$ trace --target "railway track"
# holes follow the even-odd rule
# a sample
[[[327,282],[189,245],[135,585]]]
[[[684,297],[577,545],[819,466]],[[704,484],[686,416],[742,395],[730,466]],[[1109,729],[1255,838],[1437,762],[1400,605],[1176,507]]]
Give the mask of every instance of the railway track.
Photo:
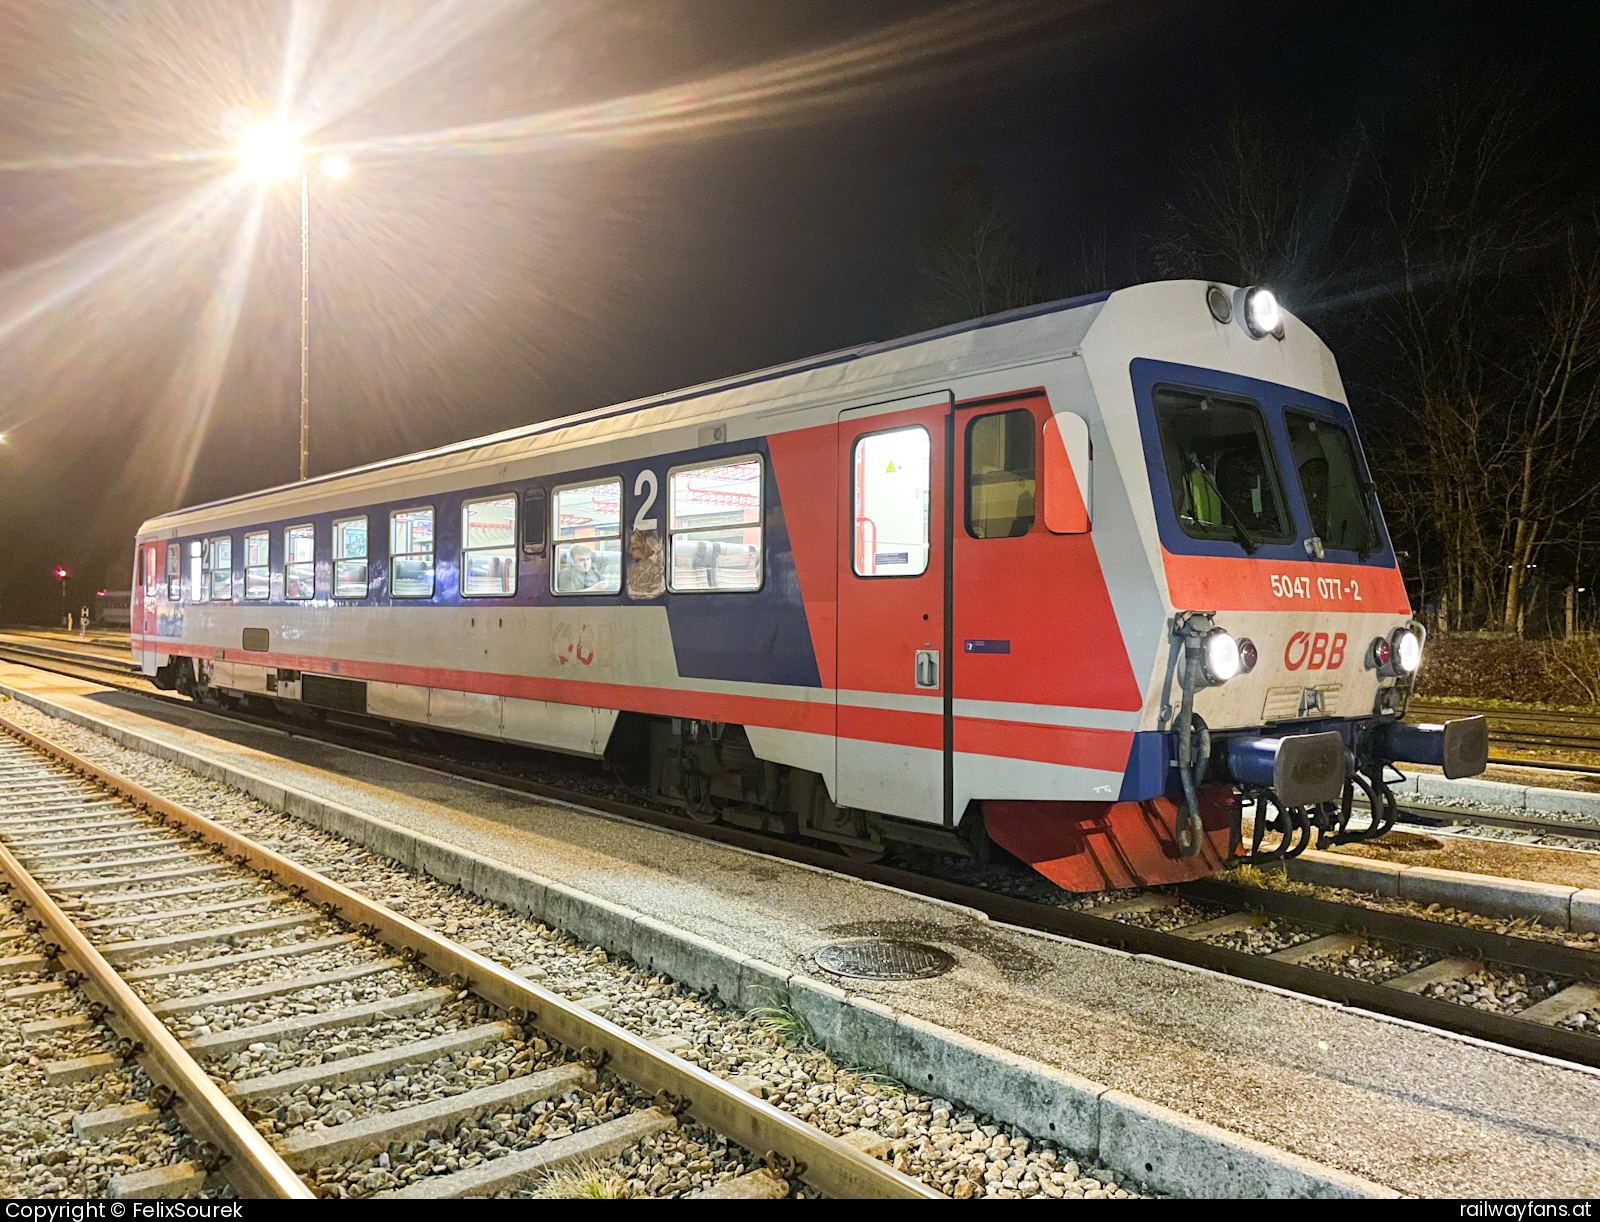
[[[963,904],[1006,923],[1189,964],[1578,1063],[1600,1066],[1600,1034],[1571,1025],[1586,1013],[1600,1020],[1600,951],[1491,933],[1419,917],[1209,880],[1087,912],[1001,893],[991,888],[883,864],[846,861],[834,851],[721,824],[707,825],[676,813],[412,749],[342,728],[286,726],[282,721],[206,706],[212,712],[474,780],[584,806]],[[1586,829],[1552,820],[1421,806],[1414,808],[1418,821],[1440,818],[1582,835]],[[1512,1001],[1519,976],[1526,986],[1523,997]],[[1260,953],[1239,948],[1253,941],[1267,948]],[[1485,981],[1498,1000],[1482,997]],[[1445,999],[1458,994],[1468,998],[1465,1004]],[[1384,962],[1396,967],[1382,979]],[[192,701],[166,697],[192,709]],[[1350,969],[1352,956],[1366,967]]]
[[[158,690],[126,663],[101,660],[53,648],[43,651],[0,637],[0,659],[16,661],[42,670],[78,678],[84,678],[186,708],[197,707],[192,700]],[[1530,815],[1479,811],[1468,808],[1434,806],[1422,803],[1406,803],[1400,809],[1402,823],[1430,828],[1447,825],[1496,827],[1531,833],[1600,841],[1600,828],[1593,824]],[[387,755],[400,760],[449,771],[459,770],[457,763],[444,757],[399,748],[389,739],[375,740],[358,729],[350,736],[319,727],[281,721],[208,705],[203,707],[216,714]],[[1600,772],[1600,767],[1588,769],[1572,765],[1495,760],[1517,766]],[[481,770],[460,773],[480,779],[500,779],[500,774]],[[1448,711],[1428,708],[1427,713]],[[581,795],[574,800],[587,800],[588,795]]]
[[[97,1014],[119,1037],[116,1051],[61,1070],[85,1073],[136,1059],[158,1085],[152,1099],[84,1120],[90,1126],[132,1125],[168,1110],[202,1143],[194,1159],[161,1168],[129,1195],[188,1195],[220,1175],[243,1196],[289,1198],[350,1194],[448,1200],[514,1190],[560,1169],[610,1159],[687,1122],[723,1135],[764,1165],[701,1195],[758,1198],[789,1196],[793,1179],[837,1197],[926,1198],[940,1193],[420,923],[0,718],[0,826],[0,865],[12,894],[51,942],[42,954],[101,1007]],[[349,1166],[438,1140],[465,1125],[487,1125],[494,1135],[403,1179],[376,1171],[333,1190]],[[464,1057],[480,1078],[457,1091],[409,1094],[439,1059]],[[403,1037],[370,1054],[338,1056],[339,1045],[376,1024]],[[195,1034],[186,1014],[232,1007],[233,1022]],[[327,1126],[306,1103],[333,1093],[349,1101]],[[193,996],[171,985],[217,973],[225,987]],[[352,983],[365,1001],[329,1007],[324,989]],[[252,1072],[229,1079],[218,1068],[246,1058]]]
[[[1568,750],[1600,753],[1600,715],[1564,712],[1541,712],[1431,704],[1424,700],[1414,700],[1410,707],[1411,718],[1418,720],[1440,720],[1448,718],[1481,715],[1488,719],[1490,743],[1507,747],[1531,750]],[[1520,767],[1546,767],[1600,775],[1600,765],[1574,762],[1528,760],[1514,757],[1491,758],[1491,763]]]
[[[1600,842],[1600,824],[1559,819],[1535,814],[1485,812],[1462,808],[1414,803],[1401,806],[1400,824],[1421,827],[1480,826],[1501,828],[1533,834],[1565,837],[1578,840]]]

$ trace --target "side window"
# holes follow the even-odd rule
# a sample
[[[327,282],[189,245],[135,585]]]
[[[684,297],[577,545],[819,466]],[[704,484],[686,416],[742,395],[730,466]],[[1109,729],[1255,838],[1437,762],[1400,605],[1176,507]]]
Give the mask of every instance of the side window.
[[[853,568],[856,575],[866,577],[915,576],[927,571],[929,551],[931,444],[927,430],[919,425],[860,437],[855,443],[853,459]]]
[[[244,593],[247,600],[263,600],[270,596],[269,531],[247,532],[244,537],[245,587]]]
[[[966,436],[966,529],[973,538],[984,539],[1024,536],[1035,522],[1036,466],[1036,422],[1033,413],[1025,408],[977,417],[969,423]]]
[[[205,581],[204,556],[204,546],[202,540],[194,540],[189,543],[190,587],[189,597],[191,602],[204,601],[207,597]]]
[[[333,549],[334,597],[341,599],[362,599],[368,596],[368,518],[362,516],[333,522]]]
[[[523,550],[531,554],[538,554],[544,551],[546,539],[546,526],[548,515],[548,504],[547,493],[544,488],[533,488],[525,496],[523,524]]]
[[[304,525],[287,528],[284,533],[285,542],[284,551],[284,598],[291,600],[313,600],[316,592],[315,585],[314,526]]]
[[[515,593],[517,580],[516,531],[517,497],[512,492],[494,498],[465,502],[462,511],[462,538],[461,593],[470,597],[504,597]]]
[[[178,602],[181,598],[182,554],[180,543],[173,542],[167,545],[165,573],[168,601]]]
[[[669,475],[670,589],[675,592],[748,591],[760,589],[763,571],[762,462],[757,455],[712,466],[673,470]]]
[[[209,573],[209,587],[206,597],[211,601],[232,601],[232,580],[231,535],[207,540],[206,567]]]
[[[620,592],[622,573],[621,520],[622,481],[618,479],[554,490],[554,532],[555,562],[552,567],[552,589],[557,594],[614,594]]]
[[[393,598],[430,598],[434,588],[434,510],[430,507],[394,511],[391,515],[389,592]]]

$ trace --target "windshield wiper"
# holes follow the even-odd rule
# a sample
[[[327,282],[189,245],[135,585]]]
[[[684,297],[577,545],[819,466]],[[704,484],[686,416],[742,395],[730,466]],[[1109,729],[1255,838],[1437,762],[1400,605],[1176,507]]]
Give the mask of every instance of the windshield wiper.
[[[1214,492],[1223,511],[1236,533],[1238,540],[1248,555],[1253,555],[1259,546],[1234,509],[1223,495],[1211,474],[1198,461],[1193,464],[1193,469],[1200,473]]]
[[[1367,526],[1367,536],[1364,544],[1358,551],[1358,559],[1363,562],[1378,549],[1379,532],[1377,526],[1379,518],[1375,483],[1369,480],[1360,482],[1363,497],[1363,506],[1366,512]]]

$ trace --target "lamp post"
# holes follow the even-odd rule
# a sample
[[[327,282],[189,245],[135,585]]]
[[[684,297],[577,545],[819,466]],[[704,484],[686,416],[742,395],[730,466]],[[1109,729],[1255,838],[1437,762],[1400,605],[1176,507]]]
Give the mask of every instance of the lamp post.
[[[310,174],[303,158],[296,133],[279,120],[249,129],[241,149],[241,156],[246,172],[264,181],[288,177],[298,170],[300,178],[301,209],[300,392],[299,479],[303,481],[308,477],[309,445],[309,188]],[[336,181],[348,173],[349,165],[344,157],[329,154],[321,161],[321,172]]]

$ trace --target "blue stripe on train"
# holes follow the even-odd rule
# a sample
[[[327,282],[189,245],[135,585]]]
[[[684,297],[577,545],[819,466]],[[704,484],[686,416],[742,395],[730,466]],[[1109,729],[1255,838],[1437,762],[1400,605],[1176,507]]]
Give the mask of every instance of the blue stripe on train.
[[[764,439],[724,444],[528,480],[501,482],[430,496],[415,496],[262,522],[228,531],[232,538],[234,605],[246,608],[290,605],[282,596],[284,529],[291,525],[315,524],[316,600],[294,602],[294,606],[331,608],[355,615],[362,607],[475,607],[488,612],[496,606],[564,606],[576,613],[589,606],[663,606],[666,610],[679,674],[688,678],[816,687],[822,686],[776,479]],[[521,500],[531,488],[622,478],[624,541],[642,500],[632,492],[641,470],[654,471],[659,492],[649,514],[664,526],[669,514],[667,473],[672,467],[731,458],[756,452],[763,458],[765,582],[756,592],[666,594],[651,600],[632,600],[625,595],[559,596],[550,591],[551,547],[539,555],[519,554],[517,593],[505,598],[461,598],[459,591],[460,516],[462,501],[513,490]],[[435,510],[435,580],[432,598],[391,598],[387,587],[388,517],[393,510],[429,505]],[[357,600],[332,599],[332,522],[364,513],[368,518],[369,597]],[[269,563],[274,576],[272,598],[258,601],[243,599],[243,534],[263,528],[269,531]],[[182,544],[184,604],[190,603],[188,544],[211,536],[187,535],[160,542]],[[182,608],[163,602],[161,618],[169,627],[181,624]]]
[[[1141,731],[1134,734],[1119,801],[1142,801],[1159,797],[1167,792],[1172,754],[1171,733],[1164,731]]]

